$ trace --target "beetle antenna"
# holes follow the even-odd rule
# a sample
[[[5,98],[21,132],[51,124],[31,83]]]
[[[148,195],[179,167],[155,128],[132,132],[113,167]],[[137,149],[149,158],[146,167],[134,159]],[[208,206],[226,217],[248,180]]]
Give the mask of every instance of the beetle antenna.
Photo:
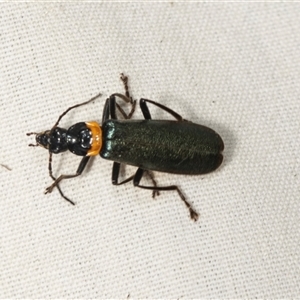
[[[85,105],[93,101],[102,95],[100,92],[99,94],[98,94],[89,100],[85,102],[81,103],[78,104],[70,107],[60,115],[57,121],[54,125],[51,130],[52,130],[57,127],[62,118],[71,110],[78,107]]]

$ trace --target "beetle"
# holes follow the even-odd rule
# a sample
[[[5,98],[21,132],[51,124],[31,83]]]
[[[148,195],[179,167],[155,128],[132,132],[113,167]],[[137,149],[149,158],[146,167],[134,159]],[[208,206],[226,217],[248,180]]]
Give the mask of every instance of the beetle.
[[[57,121],[51,129],[40,133],[34,132],[27,133],[27,135],[36,135],[36,144],[29,144],[29,146],[41,146],[49,151],[49,160],[48,167],[50,176],[54,182],[45,190],[45,194],[51,193],[56,186],[63,198],[73,204],[76,204],[64,195],[59,185],[62,180],[76,177],[81,175],[91,157],[99,154],[103,159],[113,160],[112,179],[112,185],[121,185],[133,180],[134,186],[153,191],[153,197],[163,191],[176,190],[181,199],[187,207],[192,220],[197,221],[198,214],[186,199],[179,187],[175,185],[165,186],[158,186],[151,172],[152,171],[194,175],[204,174],[214,171],[221,165],[223,158],[222,152],[224,148],[223,140],[215,131],[205,126],[196,124],[184,119],[177,113],[164,105],[148,99],[140,99],[139,104],[145,120],[132,120],[131,118],[135,110],[136,102],[130,95],[128,85],[128,77],[121,73],[121,77],[125,90],[125,94],[114,93],[105,102],[102,119],[102,127],[96,122],[80,122],[73,125],[68,129],[58,127],[59,121],[71,110],[94,101],[100,94],[85,102],[70,107],[60,115]],[[75,154],[83,157],[75,174],[67,175],[60,175],[57,179],[52,172],[52,155],[63,152],[68,150]],[[153,120],[148,107],[149,102],[173,116],[177,120]],[[119,177],[121,164],[132,165],[138,168],[135,174],[120,182]],[[115,99],[118,98],[131,105],[131,110],[127,115]],[[143,186],[140,182],[144,174],[150,176],[153,186]],[[117,119],[117,110],[123,115],[124,119]]]

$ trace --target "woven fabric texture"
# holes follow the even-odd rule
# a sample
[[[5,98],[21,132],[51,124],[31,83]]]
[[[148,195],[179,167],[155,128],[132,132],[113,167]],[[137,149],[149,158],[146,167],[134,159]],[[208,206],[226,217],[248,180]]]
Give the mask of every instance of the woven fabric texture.
[[[0,298],[59,298],[144,299],[255,298],[298,298],[300,293],[299,276],[300,230],[299,226],[300,194],[300,128],[300,6],[296,3],[77,3],[37,3],[1,4],[0,23],[0,95],[0,164]],[[101,97],[89,105],[72,111],[63,118],[60,125],[66,127],[81,121],[101,120],[104,101],[112,92],[125,93],[119,77],[122,71],[129,76],[130,91],[134,99],[147,98],[168,106],[186,119],[212,128],[221,135],[225,143],[224,162],[216,172],[201,176],[184,176],[165,173],[154,173],[159,186],[178,185],[200,216],[196,223],[190,220],[188,211],[176,192],[163,192],[153,201],[151,191],[136,188],[130,183],[116,187],[111,184],[112,162],[95,157],[80,177],[64,181],[61,186],[65,194],[77,204],[72,206],[61,198],[57,190],[45,196],[42,191],[53,182],[48,174],[48,153],[44,149],[27,147],[35,139],[26,132],[49,130],[63,111],[100,93]],[[81,159],[70,153],[53,156],[54,175],[75,173]],[[154,119],[172,119],[168,114],[153,106],[149,106]],[[136,168],[128,167],[121,172],[123,177],[134,174]],[[133,118],[141,119],[142,115],[138,106]],[[150,178],[143,178],[143,184],[151,184]]]

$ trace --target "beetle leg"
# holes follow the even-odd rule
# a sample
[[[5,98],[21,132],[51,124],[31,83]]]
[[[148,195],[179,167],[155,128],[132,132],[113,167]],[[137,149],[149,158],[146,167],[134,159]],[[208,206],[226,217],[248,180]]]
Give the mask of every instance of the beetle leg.
[[[109,115],[104,120],[104,121],[111,117],[111,119],[117,119],[115,112],[116,108],[117,108],[122,115],[124,119],[131,119],[132,116],[135,110],[136,102],[136,101],[132,99],[129,92],[128,81],[128,77],[121,73],[121,75],[120,79],[122,80],[124,87],[125,91],[125,95],[124,95],[117,93],[113,94],[110,96],[109,105],[110,110]],[[129,113],[130,114],[126,114],[122,107],[116,102],[116,96],[118,97],[127,103],[131,103],[131,109]]]
[[[110,108],[109,106],[110,102],[110,98],[108,98],[108,100],[107,98],[103,109],[102,118],[102,125],[106,120],[110,119]]]
[[[121,185],[131,181],[132,179],[134,186],[136,186],[144,189],[148,189],[153,191],[153,197],[154,199],[155,195],[159,195],[159,191],[176,190],[178,193],[180,197],[187,207],[189,209],[191,218],[196,222],[198,218],[198,214],[195,212],[190,204],[185,198],[183,194],[180,189],[176,186],[175,185],[162,187],[158,187],[153,175],[150,171],[139,168],[138,169],[135,174],[131,176],[119,183],[118,181],[121,164],[117,162],[113,162],[112,175],[112,184],[115,185]],[[139,184],[144,173],[144,172],[148,174],[148,175],[151,179],[153,183],[153,186],[143,186]]]
[[[183,194],[179,188],[175,185],[161,187],[153,186],[145,186],[139,185],[139,184],[144,172],[144,170],[140,168],[139,167],[133,179],[134,186],[136,186],[145,189],[160,191],[164,191],[175,190],[177,191],[181,199],[185,204],[189,210],[191,219],[195,221],[197,221],[198,217],[198,213],[193,209],[191,205],[185,198]]]
[[[169,113],[179,121],[183,121],[184,119],[178,114],[172,110],[163,105],[151,100],[141,98],[139,104],[140,102],[140,107],[144,116],[145,119],[152,119],[151,116],[147,103],[148,102],[153,104],[168,112]],[[153,183],[154,187],[157,187],[157,185],[152,174],[148,172],[149,175]],[[158,196],[159,194],[159,190],[157,189],[155,190],[153,190],[153,199],[155,196],[155,192]],[[178,193],[181,193],[182,197],[183,196],[179,189],[177,188]],[[184,198],[180,197],[184,200],[182,201],[185,201],[185,198],[183,197]]]
[[[135,175],[131,176],[123,181],[119,183],[118,181],[120,169],[121,164],[116,162],[113,163],[112,176],[112,184],[115,185],[121,185],[126,183],[132,180],[133,180],[134,176]]]
[[[161,104],[151,100],[141,98],[139,104],[145,119],[151,119],[151,115],[147,105],[147,102],[157,106],[170,114],[176,119],[179,121],[186,121],[186,120],[182,118],[182,116],[177,113],[169,108]]]
[[[76,177],[80,175],[81,175],[87,164],[90,158],[90,156],[87,156],[83,157],[80,163],[76,172],[76,174],[66,175],[61,175],[57,178],[54,177],[52,173],[52,162],[51,164],[52,159],[52,155],[50,155],[49,160],[49,173],[50,177],[54,180],[53,184],[46,188],[45,193],[45,194],[50,193],[52,192],[55,187],[57,187],[62,197],[69,202],[74,205],[76,204],[73,202],[65,196],[64,195],[61,190],[59,186],[59,183],[64,179],[68,179]]]
[[[135,176],[134,174],[123,181],[119,183],[118,181],[120,169],[121,164],[116,162],[113,163],[112,176],[112,184],[115,185],[121,185],[133,180]],[[157,187],[157,184],[152,173],[150,171],[146,170],[144,170],[148,175],[152,181],[154,187]],[[154,189],[153,192],[153,199],[154,197],[159,195],[159,191]]]
[[[136,101],[134,100],[133,102],[132,98],[129,98],[124,95],[118,93],[114,93],[107,99],[103,110],[102,123],[108,119],[117,119],[116,112],[116,108],[118,109],[124,118],[125,119],[130,119],[132,116],[135,110],[136,106]],[[125,112],[121,107],[116,101],[116,97],[118,97],[127,103],[130,103],[132,107],[130,112],[127,115]]]
[[[52,171],[52,154],[53,153],[49,152],[49,160],[48,165],[49,175],[53,180],[54,182],[56,179],[57,178],[53,176]],[[65,196],[62,191],[59,185],[60,184],[57,184],[57,188],[60,194],[65,200],[69,202],[73,205],[75,205],[75,203]]]

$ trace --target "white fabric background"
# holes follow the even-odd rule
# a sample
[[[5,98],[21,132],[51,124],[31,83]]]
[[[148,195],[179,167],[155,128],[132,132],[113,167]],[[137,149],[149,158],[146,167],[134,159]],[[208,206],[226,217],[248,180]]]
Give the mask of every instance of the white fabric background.
[[[0,298],[112,298],[125,299],[130,292],[130,298],[265,298],[299,297],[299,228],[300,160],[299,156],[300,70],[300,5],[295,3],[180,4],[175,2],[155,4],[104,3],[100,4],[54,3],[1,4],[0,22],[1,92],[0,113],[0,163],[10,166],[11,172],[0,166]],[[164,192],[154,201],[150,192],[133,187],[131,183],[117,187],[111,184],[111,162],[97,157],[81,177],[62,183],[63,191],[78,204],[73,207],[63,200],[56,190],[50,195],[43,195],[44,188],[51,184],[47,169],[48,155],[43,149],[26,147],[35,138],[25,136],[26,132],[50,129],[58,117],[67,107],[86,100],[100,92],[104,95],[96,102],[68,114],[60,124],[67,127],[79,121],[100,120],[105,99],[113,92],[124,92],[118,75],[123,72],[129,75],[131,92],[135,99],[143,97],[155,100],[173,109],[187,119],[214,128],[225,141],[224,164],[216,172],[203,176],[184,176],[155,173],[160,185],[178,184],[200,214],[199,222],[193,223],[189,218],[188,212],[176,192]],[[55,174],[75,172],[80,158],[69,153],[54,157]],[[154,118],[170,118],[157,108],[151,107]],[[139,108],[134,118],[142,118]],[[128,175],[135,169],[129,168]]]

